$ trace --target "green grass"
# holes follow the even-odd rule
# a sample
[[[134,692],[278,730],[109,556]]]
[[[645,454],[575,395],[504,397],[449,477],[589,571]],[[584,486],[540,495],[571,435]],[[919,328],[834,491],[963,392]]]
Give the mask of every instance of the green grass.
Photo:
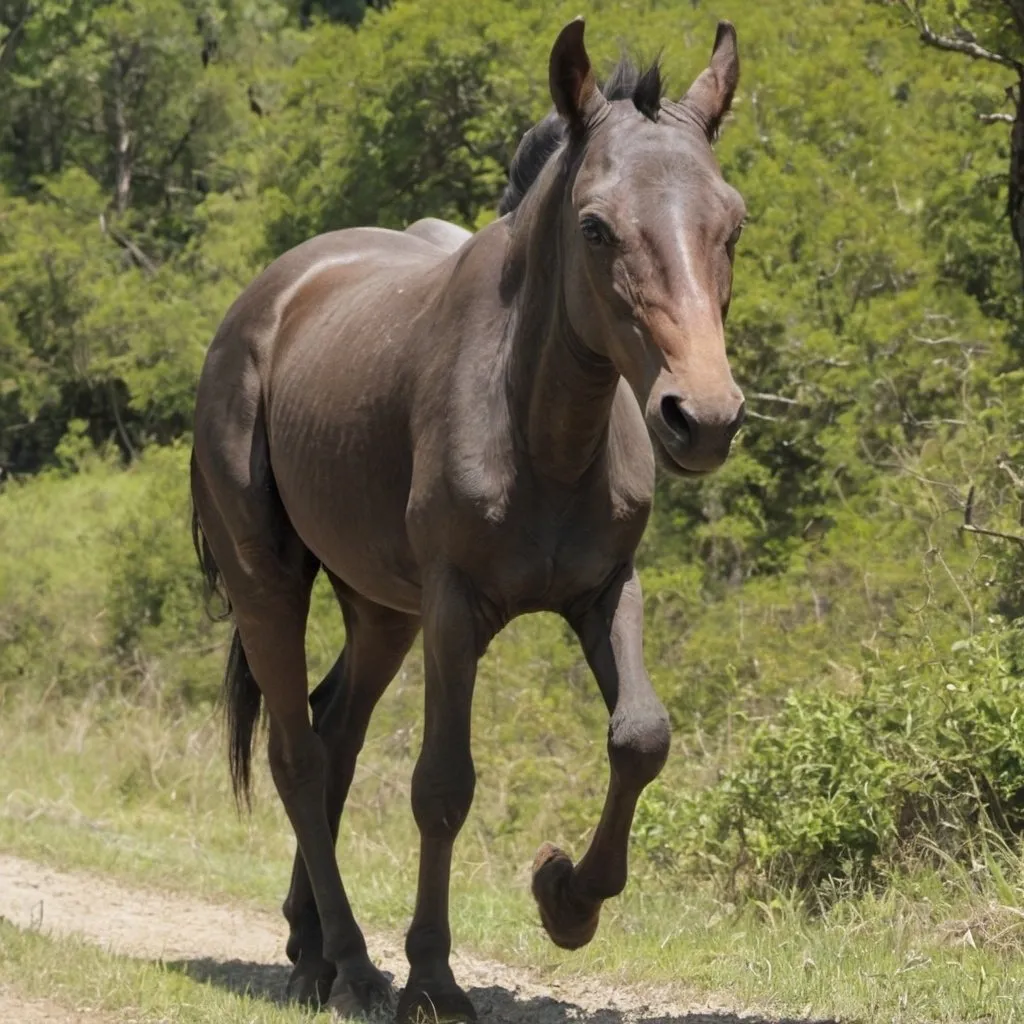
[[[766,1012],[873,1021],[1011,1021],[1024,1019],[1024,873],[1019,862],[995,873],[992,864],[920,871],[866,896],[839,893],[825,913],[809,916],[801,900],[780,893],[772,900],[735,907],[696,882],[671,892],[648,870],[633,879],[625,897],[608,905],[597,940],[580,954],[561,953],[544,940],[527,890],[527,871],[535,842],[545,835],[494,837],[478,821],[499,796],[485,777],[478,791],[478,808],[459,842],[452,906],[456,945],[585,989],[587,977],[637,984],[683,983],[698,1001],[707,995]],[[275,910],[286,882],[293,841],[262,770],[252,819],[236,816],[228,792],[219,723],[208,711],[174,715],[143,703],[51,704],[42,708],[8,698],[0,716],[0,792],[8,794],[0,818],[0,848],[58,866],[92,869],[133,881]],[[91,977],[104,1007],[140,1007],[145,1019],[299,1021],[303,1015],[205,990],[163,968],[107,957],[77,944],[60,943],[48,953],[46,941],[5,929],[1,979],[31,979],[30,992],[80,992],[79,980]],[[415,838],[404,790],[410,765],[380,730],[371,735],[342,845],[342,860],[358,915],[372,928],[398,932],[407,924],[414,892]],[[180,997],[188,1006],[164,1013]]]
[[[667,836],[670,876],[640,835],[628,892],[608,905],[596,940],[579,954],[560,953],[544,938],[529,892],[529,868],[538,843],[550,839],[580,855],[599,813],[606,777],[606,713],[576,645],[554,616],[512,622],[481,663],[473,716],[478,799],[457,847],[452,906],[455,947],[536,971],[582,993],[594,982],[681,985],[689,997],[777,1014],[831,1016],[860,1021],[1013,1021],[1024,1013],[1024,862],[1016,851],[972,833],[973,856],[953,862],[937,848],[900,858],[898,875],[883,863],[873,889],[795,892],[760,884],[757,902],[726,897],[730,864],[719,865],[714,882],[695,877],[681,857],[696,826],[686,799],[741,762],[752,725],[775,720],[785,692],[860,694],[866,674],[885,670],[898,683],[915,659],[955,667],[949,652],[966,632],[960,576],[926,569],[907,532],[885,542],[901,556],[877,560],[878,529],[854,517],[835,533],[846,545],[839,554],[823,548],[789,577],[748,581],[737,593],[706,593],[696,566],[647,566],[647,661],[677,723],[672,756],[643,822]],[[236,815],[229,789],[221,721],[212,703],[223,664],[225,630],[201,619],[180,450],[151,451],[127,473],[103,464],[68,479],[47,476],[4,492],[0,547],[0,848],[42,861],[277,912],[289,874],[294,842],[259,753],[253,816]],[[372,725],[345,821],[340,857],[358,917],[372,929],[399,934],[409,922],[414,896],[417,838],[409,809],[409,781],[420,742],[422,681],[416,653],[386,694]],[[49,970],[87,971],[110,979],[109,1005],[140,1006],[123,984],[190,985],[186,978],[138,980],[162,968],[125,962],[62,943]],[[317,588],[307,647],[314,678],[334,660],[342,638],[328,588]],[[29,936],[9,945],[10,976],[29,977],[46,941]],[[964,683],[996,670],[971,647],[957,656]],[[829,594],[832,608],[820,621],[811,594]],[[764,808],[770,814],[784,788],[771,783]],[[950,549],[948,565],[960,566],[971,554]],[[892,714],[909,706],[896,686]]]
[[[0,920],[0,981],[27,997],[44,997],[71,1009],[104,1010],[120,1020],[166,1024],[294,1024],[317,1021],[326,1024],[332,1019],[328,1014],[316,1014],[291,1007],[282,1007],[261,998],[237,994],[223,988],[191,979],[180,966],[110,955],[89,944],[75,939],[48,939],[34,933],[21,931]]]

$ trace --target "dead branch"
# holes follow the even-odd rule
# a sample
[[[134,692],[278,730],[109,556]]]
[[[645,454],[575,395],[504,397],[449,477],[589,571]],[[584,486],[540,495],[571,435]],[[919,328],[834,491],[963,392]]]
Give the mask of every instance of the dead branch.
[[[793,406],[802,404],[797,400],[776,394],[761,392],[753,392],[749,394],[751,398],[766,401],[789,405]]]
[[[155,274],[159,266],[139,248],[137,244],[108,224],[105,213],[101,213],[99,219],[101,231],[119,245],[127,251],[137,266],[149,275]]]
[[[918,343],[931,346],[951,345],[973,351],[979,349],[984,351],[986,346],[974,341],[968,341],[955,336],[947,336],[935,338],[926,337],[921,335],[912,334],[911,338]]]
[[[960,527],[960,531],[1014,542],[1024,546],[1024,535],[1018,534],[1012,534],[980,527],[974,524],[973,519],[974,508],[975,486],[970,487],[965,507],[964,522]]]
[[[988,113],[978,114],[977,118],[980,122],[988,124],[997,123],[1001,123],[1014,124],[1015,118],[1013,114],[1002,112],[996,112],[994,113]]]
[[[129,462],[136,461],[137,456],[137,452],[132,444],[131,439],[126,429],[121,416],[114,383],[111,380],[108,384],[108,394],[113,412],[117,429],[126,450]]]
[[[1024,479],[1017,474],[1006,458],[1002,457],[997,460],[996,467],[1005,472],[1010,478],[1013,484],[1019,491],[1024,492]]]
[[[1024,64],[1011,57],[991,51],[980,45],[969,33],[963,38],[955,38],[938,34],[931,27],[922,13],[919,0],[900,0],[901,4],[913,18],[922,41],[938,49],[961,53],[972,58],[991,62],[1015,70],[1019,74],[1024,74]]]
[[[173,166],[191,139],[192,135],[199,123],[199,116],[196,114],[192,114],[184,133],[172,148],[169,155],[163,163],[163,171],[165,175],[167,170]]]

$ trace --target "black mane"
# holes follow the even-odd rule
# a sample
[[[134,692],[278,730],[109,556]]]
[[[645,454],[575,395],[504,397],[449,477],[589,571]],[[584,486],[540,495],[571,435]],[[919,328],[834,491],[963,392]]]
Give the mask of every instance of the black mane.
[[[515,153],[509,169],[509,181],[500,201],[497,213],[502,216],[516,209],[548,160],[565,139],[565,125],[557,113],[553,111],[526,132]],[[623,56],[608,78],[599,88],[608,101],[631,99],[638,111],[652,121],[657,121],[663,92],[660,58],[644,69],[628,56]]]

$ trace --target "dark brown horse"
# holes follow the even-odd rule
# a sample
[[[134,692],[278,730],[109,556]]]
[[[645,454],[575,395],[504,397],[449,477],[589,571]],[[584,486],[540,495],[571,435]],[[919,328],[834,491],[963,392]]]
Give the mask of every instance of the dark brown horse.
[[[643,667],[641,593],[632,561],[651,508],[656,452],[667,467],[695,477],[721,465],[743,417],[743,400],[726,361],[723,324],[730,300],[733,250],[745,212],[742,200],[723,180],[710,146],[737,86],[738,64],[734,29],[721,22],[709,66],[678,102],[663,98],[659,71],[622,64],[603,91],[595,84],[579,19],[564,27],[552,49],[549,72],[555,112],[524,137],[498,220],[472,237],[434,222],[405,233],[357,228],[316,237],[278,258],[234,303],[212,343],[198,388],[192,473],[195,538],[209,583],[225,588],[236,626],[226,681],[235,792],[247,795],[253,735],[262,699],[268,712],[270,769],[299,843],[284,913],[290,925],[291,993],[298,999],[331,1001],[345,1012],[364,1012],[391,997],[388,982],[372,963],[343,887],[334,850],[339,821],[372,710],[422,628],[425,666],[425,738],[412,780],[412,808],[422,838],[417,900],[406,946],[411,972],[398,1006],[399,1019],[473,1020],[474,1010],[450,971],[449,876],[454,842],[471,806],[475,778],[470,746],[471,706],[477,663],[492,637],[514,616],[541,609],[561,613],[577,633],[610,713],[608,797],[589,848],[578,864],[548,844],[536,856],[532,887],[546,931],[560,947],[579,948],[594,935],[602,903],[626,884],[628,838],[637,798],[666,762],[669,722]],[[346,626],[346,646],[327,678],[308,700],[304,637],[312,583],[321,568],[333,584]]]

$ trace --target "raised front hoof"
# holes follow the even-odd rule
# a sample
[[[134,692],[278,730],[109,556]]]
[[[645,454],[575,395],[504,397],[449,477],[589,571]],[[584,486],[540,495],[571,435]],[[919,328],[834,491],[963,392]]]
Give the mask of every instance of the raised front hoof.
[[[539,849],[533,864],[532,891],[538,906],[542,923],[551,940],[560,948],[574,950],[582,947],[591,941],[598,927],[601,903],[588,904],[572,898],[571,889],[573,863],[566,853],[549,843],[545,843]]]
[[[395,992],[389,977],[377,969],[367,958],[351,965],[340,965],[327,1005],[335,1015],[344,1020],[351,1019],[378,1020],[390,1018],[395,1005]]]
[[[475,1024],[478,1018],[475,1010],[467,995],[454,983],[441,985],[429,982],[416,982],[411,978],[400,998],[396,1018],[397,1024]]]
[[[304,958],[300,957],[289,978],[286,989],[286,996],[291,1001],[317,1009],[327,1004],[337,972],[334,965],[320,958]]]

